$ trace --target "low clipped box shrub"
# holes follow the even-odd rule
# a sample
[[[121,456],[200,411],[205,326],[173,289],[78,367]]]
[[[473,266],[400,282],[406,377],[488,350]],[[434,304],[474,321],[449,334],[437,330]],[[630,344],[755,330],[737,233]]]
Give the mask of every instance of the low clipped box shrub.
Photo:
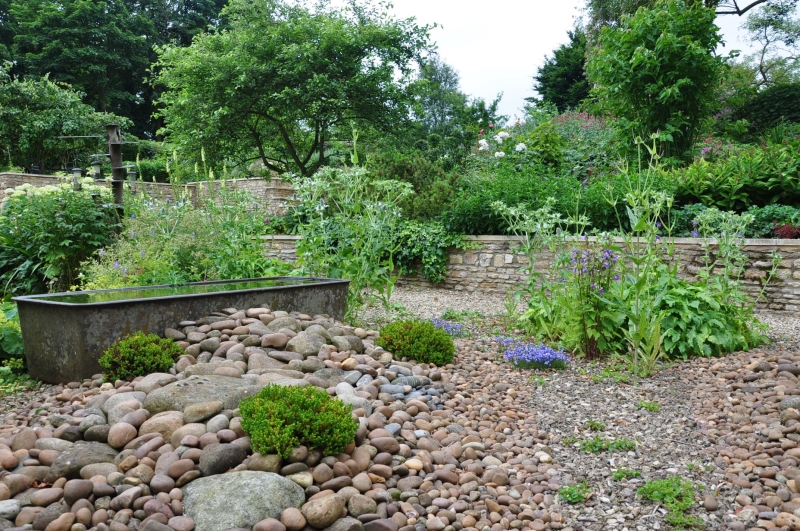
[[[276,453],[285,459],[289,457],[293,449],[303,444],[313,450],[321,451],[325,455],[338,455],[354,440],[359,424],[351,414],[351,406],[331,397],[326,391],[311,387],[286,387],[269,383],[259,393],[240,402],[239,408],[242,419],[242,428],[251,438],[252,449],[262,454]]]
[[[429,321],[409,320],[402,320],[388,324],[381,329],[380,336],[375,343],[391,352],[396,356],[413,359],[421,363],[428,363],[441,366],[452,362],[455,350],[452,338],[445,330],[438,328]]]
[[[117,340],[103,355],[99,360],[99,364],[105,369],[104,374],[106,378],[112,380],[133,378],[156,372],[164,372],[170,369],[179,356],[184,352],[173,340],[162,338],[154,334],[146,334],[139,331],[131,335]]]

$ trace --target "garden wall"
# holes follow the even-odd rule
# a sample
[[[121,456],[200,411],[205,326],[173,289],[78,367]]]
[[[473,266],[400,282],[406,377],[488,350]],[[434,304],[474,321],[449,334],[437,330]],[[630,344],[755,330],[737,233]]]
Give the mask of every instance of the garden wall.
[[[402,278],[398,284],[403,286],[429,287],[490,293],[506,293],[528,277],[521,272],[527,262],[527,258],[515,251],[517,239],[513,237],[497,236],[475,236],[466,238],[478,248],[469,250],[450,249],[446,280],[441,285],[434,285],[417,276]],[[757,293],[772,266],[771,255],[773,251],[781,255],[782,260],[774,278],[765,291],[767,301],[758,306],[772,310],[790,312],[800,315],[800,240],[747,239],[744,250],[750,259],[745,272],[744,284],[748,292]],[[691,277],[698,272],[702,264],[703,251],[700,240],[693,238],[675,238],[676,253],[679,257],[679,267],[684,276]],[[295,246],[298,236],[264,236],[268,256],[291,262],[296,260]],[[545,254],[537,262],[537,270],[545,270],[551,257]]]
[[[282,215],[285,209],[284,204],[294,193],[291,185],[278,178],[267,179],[257,178],[231,179],[224,181],[229,188],[249,190],[257,198],[263,200],[267,215]],[[132,186],[134,190],[143,188],[148,195],[165,199],[174,200],[176,195],[184,195],[189,197],[193,204],[197,204],[198,199],[208,197],[210,193],[218,191],[222,181],[194,182],[181,185],[174,185],[167,183],[148,183],[138,182]],[[15,188],[23,184],[28,184],[38,187],[50,185],[58,185],[64,182],[71,182],[71,178],[62,178],[54,176],[17,173],[0,173],[0,193],[4,193],[7,188]],[[110,181],[101,181],[97,183],[110,187]]]

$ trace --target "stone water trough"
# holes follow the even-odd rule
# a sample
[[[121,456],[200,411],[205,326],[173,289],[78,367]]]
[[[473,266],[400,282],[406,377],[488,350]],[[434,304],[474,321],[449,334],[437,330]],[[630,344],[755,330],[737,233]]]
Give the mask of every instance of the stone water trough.
[[[264,306],[289,311],[300,311],[312,314],[326,314],[340,321],[344,316],[348,285],[348,280],[297,277],[264,278],[191,283],[183,286],[168,285],[36,295],[16,297],[29,375],[48,383],[64,383],[83,380],[103,371],[97,362],[101,355],[116,339],[139,331],[161,335],[166,328],[174,327],[188,315],[205,315],[230,307],[243,308]]]

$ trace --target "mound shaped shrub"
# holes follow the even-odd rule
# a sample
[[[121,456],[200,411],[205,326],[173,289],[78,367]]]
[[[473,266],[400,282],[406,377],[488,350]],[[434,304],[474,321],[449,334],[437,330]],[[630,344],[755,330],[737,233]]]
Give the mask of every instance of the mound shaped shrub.
[[[445,330],[438,328],[429,321],[409,320],[402,320],[388,324],[382,328],[376,344],[388,350],[398,357],[404,357],[415,360],[421,363],[429,363],[437,365],[445,365],[452,362],[455,350],[452,338]]]
[[[325,455],[335,455],[341,453],[354,439],[360,424],[351,415],[351,406],[331,397],[326,391],[311,387],[287,387],[271,384],[262,389],[259,393],[240,402],[239,407],[242,418],[241,427],[251,438],[252,449],[262,454],[276,453],[286,460],[297,446],[304,445],[313,450],[319,450]]]
[[[99,364],[105,369],[104,374],[107,379],[112,380],[133,378],[156,372],[164,372],[170,369],[179,356],[183,354],[183,350],[174,341],[160,337],[154,334],[146,334],[138,330],[137,332],[124,338],[118,339],[103,355],[99,360]]]

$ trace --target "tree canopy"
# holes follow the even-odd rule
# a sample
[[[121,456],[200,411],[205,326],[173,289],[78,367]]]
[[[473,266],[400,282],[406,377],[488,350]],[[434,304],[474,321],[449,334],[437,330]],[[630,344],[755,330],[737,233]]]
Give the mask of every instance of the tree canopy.
[[[165,90],[160,99],[167,137],[189,152],[199,153],[202,147],[214,163],[228,160],[243,163],[259,159],[265,168],[281,173],[289,171],[309,175],[327,162],[326,146],[338,128],[349,127],[351,123],[364,124],[379,131],[391,131],[409,120],[409,98],[406,90],[420,54],[428,47],[428,27],[420,27],[412,20],[397,20],[369,4],[360,6],[354,2],[343,9],[333,9],[328,1],[287,3],[281,0],[232,0],[222,12],[229,22],[226,28],[197,36],[188,49],[170,45],[159,48],[157,81]]]
[[[647,138],[650,134],[659,133],[666,156],[683,157],[694,141],[700,120],[708,114],[715,102],[714,90],[724,70],[725,59],[713,54],[720,40],[719,29],[714,24],[715,12],[699,3],[680,0],[659,0],[653,8],[639,10],[631,17],[623,17],[620,27],[606,27],[601,32],[597,49],[587,65],[587,72],[594,86],[592,93],[600,109],[618,118],[620,124],[631,138],[638,135]]]
[[[0,68],[0,145],[4,151],[1,156],[4,162],[30,170],[32,165],[36,165],[43,169],[64,169],[75,166],[78,161],[88,165],[87,155],[98,148],[99,141],[92,139],[59,139],[59,136],[104,135],[106,123],[116,122],[128,125],[124,119],[110,114],[95,112],[92,107],[81,101],[82,94],[47,78],[35,79],[30,77],[24,81],[11,77],[6,69]]]
[[[569,43],[558,47],[553,53],[553,57],[547,58],[534,77],[534,89],[541,95],[542,101],[552,103],[562,112],[575,108],[589,95],[589,86],[585,73],[585,65],[587,40],[585,31],[581,27],[577,27],[572,31],[568,31]]]

